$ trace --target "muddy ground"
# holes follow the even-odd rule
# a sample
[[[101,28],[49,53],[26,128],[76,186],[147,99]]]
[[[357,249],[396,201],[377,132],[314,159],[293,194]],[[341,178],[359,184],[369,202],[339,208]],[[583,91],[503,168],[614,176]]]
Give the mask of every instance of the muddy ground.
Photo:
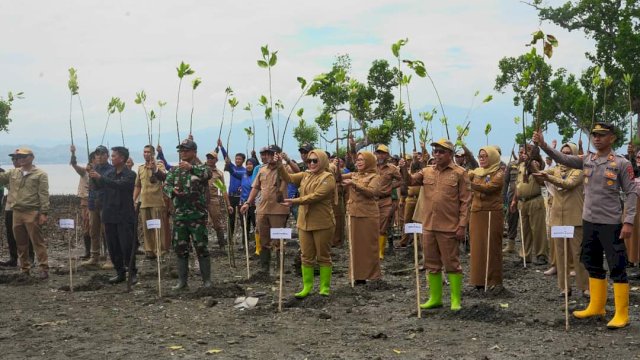
[[[453,314],[448,308],[448,287],[444,291],[445,308],[422,312],[422,318],[417,318],[412,252],[398,251],[386,257],[383,264],[384,280],[351,289],[348,280],[346,248],[335,250],[335,266],[331,297],[323,298],[316,294],[302,301],[291,298],[301,285],[292,264],[297,252],[293,244],[288,245],[285,257],[284,308],[282,313],[277,312],[278,286],[275,267],[271,279],[246,280],[245,253],[237,254],[237,268],[231,270],[227,259],[212,243],[214,290],[199,290],[200,278],[193,271],[190,276],[190,291],[174,295],[169,289],[175,282],[174,260],[171,256],[162,263],[163,298],[158,298],[156,263],[139,256],[140,282],[128,293],[124,284],[109,285],[106,281],[114,271],[78,268],[74,276],[74,291],[70,293],[66,243],[53,223],[59,217],[75,218],[77,204],[69,197],[53,197],[55,212],[45,232],[49,241],[51,276],[45,281],[18,276],[16,270],[0,270],[0,357],[4,359],[42,358],[53,359],[79,358],[104,359],[156,358],[285,359],[490,359],[528,358],[625,359],[640,358],[639,283],[631,282],[631,326],[615,331],[605,330],[606,320],[570,320],[570,330],[565,332],[563,299],[558,297],[555,278],[542,275],[547,266],[529,266],[526,270],[513,254],[504,258],[505,290],[499,294],[485,295],[465,286],[461,311]],[[259,298],[257,307],[247,310],[234,309],[234,298],[251,294]],[[574,291],[569,304],[570,310],[584,306],[587,302]],[[613,300],[610,292],[607,319],[613,315]],[[421,273],[422,301],[426,299],[424,273]],[[258,269],[257,258],[250,259],[252,274]],[[2,259],[7,257],[6,242],[2,236]],[[73,248],[73,256],[81,256],[83,249]],[[468,259],[464,257],[465,272]]]

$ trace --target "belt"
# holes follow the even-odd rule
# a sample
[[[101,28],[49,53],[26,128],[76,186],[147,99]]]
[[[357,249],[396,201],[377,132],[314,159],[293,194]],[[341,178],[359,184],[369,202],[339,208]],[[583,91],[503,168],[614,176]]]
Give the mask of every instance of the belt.
[[[541,196],[541,194],[539,194],[529,197],[519,197],[518,200],[521,201],[526,202],[534,199]]]

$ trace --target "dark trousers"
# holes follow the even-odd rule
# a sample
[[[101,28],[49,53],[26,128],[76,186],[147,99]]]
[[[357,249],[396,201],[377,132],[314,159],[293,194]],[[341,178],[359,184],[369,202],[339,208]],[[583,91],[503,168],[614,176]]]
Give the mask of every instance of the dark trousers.
[[[518,211],[514,212],[513,213],[508,210],[507,211],[507,223],[508,227],[507,234],[508,239],[513,240],[515,240],[517,236],[519,220],[519,213]]]
[[[9,250],[10,260],[17,260],[18,258],[17,249],[17,245],[13,231],[13,210],[5,210],[5,224],[7,241]],[[29,241],[29,257],[33,264],[34,254],[33,245],[31,241]]]
[[[106,238],[110,257],[116,271],[121,274],[125,273],[130,263],[133,251],[137,248],[137,244],[134,245],[135,240],[134,233],[134,223],[105,223],[104,225]],[[134,256],[131,268],[132,273],[137,272],[135,262],[135,258]]]
[[[235,218],[240,202],[240,197],[238,196],[229,195],[230,205],[234,208],[234,212],[233,213],[229,213],[229,229],[231,236],[233,236],[235,229]]]
[[[616,283],[628,283],[625,267],[627,258],[624,240],[619,238],[622,227],[622,224],[596,224],[583,220],[583,238],[581,254],[581,261],[592,278],[602,279],[606,279],[606,271],[603,266],[603,252],[606,257],[611,279]]]

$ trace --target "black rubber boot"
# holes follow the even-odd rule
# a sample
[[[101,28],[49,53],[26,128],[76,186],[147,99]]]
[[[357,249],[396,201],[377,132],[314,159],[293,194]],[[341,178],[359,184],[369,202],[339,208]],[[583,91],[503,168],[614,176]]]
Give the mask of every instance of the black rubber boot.
[[[125,281],[126,281],[126,274],[124,270],[123,271],[119,271],[116,276],[109,278],[108,281],[110,284],[114,284],[121,283]]]
[[[212,287],[211,278],[211,266],[210,257],[208,256],[199,256],[198,258],[200,271],[201,273],[203,284],[203,288],[210,288]]]
[[[188,257],[177,257],[178,283],[171,289],[175,291],[184,289],[188,287],[187,281],[188,275]]]
[[[271,249],[268,249],[263,247],[260,254],[260,262],[261,272],[262,272],[268,275],[270,272],[271,253]]]
[[[80,257],[81,260],[86,260],[90,259],[91,255],[91,239],[90,235],[87,234],[83,236],[84,246],[85,251],[83,256]]]

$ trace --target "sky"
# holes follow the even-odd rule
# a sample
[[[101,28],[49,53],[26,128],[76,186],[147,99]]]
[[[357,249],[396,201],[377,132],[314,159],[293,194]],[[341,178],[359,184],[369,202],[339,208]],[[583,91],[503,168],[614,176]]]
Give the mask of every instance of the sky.
[[[518,126],[512,120],[521,113],[512,103],[513,93],[499,94],[493,90],[499,60],[506,56],[517,56],[527,51],[532,32],[540,29],[557,37],[560,43],[550,63],[578,73],[589,64],[584,55],[594,44],[580,32],[570,33],[551,24],[539,22],[535,10],[518,0],[466,0],[440,1],[431,0],[273,1],[108,1],[86,0],[70,1],[0,0],[0,33],[5,34],[0,52],[0,97],[9,91],[25,93],[25,98],[14,102],[9,133],[0,133],[0,144],[52,146],[69,143],[70,94],[67,85],[69,67],[77,69],[81,96],[91,148],[100,142],[107,117],[107,105],[111,97],[119,97],[127,103],[122,118],[128,146],[141,149],[147,136],[143,108],[133,102],[136,92],[143,90],[147,93],[147,108],[158,112],[158,100],[166,101],[161,120],[161,143],[172,148],[176,145],[176,101],[179,81],[175,68],[183,60],[195,70],[195,75],[183,81],[178,114],[182,139],[187,135],[192,104],[194,135],[201,148],[214,148],[222,117],[225,89],[230,86],[239,102],[235,112],[230,151],[245,151],[247,140],[242,129],[251,125],[251,116],[243,108],[250,102],[257,120],[257,147],[266,144],[266,130],[257,101],[261,94],[268,95],[268,73],[256,65],[262,44],[278,52],[279,63],[272,70],[272,96],[286,105],[282,117],[286,117],[301,91],[296,79],[299,75],[309,80],[329,70],[337,54],[350,54],[354,76],[363,82],[373,59],[384,59],[394,62],[390,44],[404,38],[410,39],[402,51],[402,58],[423,60],[435,82],[449,116],[451,131],[461,123],[476,91],[480,92],[476,105],[489,93],[495,100],[477,107],[471,114],[471,132],[467,142],[473,150],[487,143],[483,130],[488,122],[493,124],[489,142],[510,150]],[[417,112],[437,105],[434,91],[426,80],[414,76],[410,89],[412,108]],[[84,133],[78,101],[73,100],[71,116],[76,144],[84,144]],[[104,143],[120,144],[120,131],[117,113],[110,121]],[[301,102],[308,123],[318,114],[321,104],[317,99],[306,97]],[[192,101],[191,80],[198,76],[203,80]],[[288,132],[285,150],[295,154],[297,145]],[[223,136],[225,144],[230,114],[227,106]],[[435,138],[444,134],[435,120]],[[346,117],[338,119],[341,127],[346,127]],[[548,137],[558,137],[551,128]]]

